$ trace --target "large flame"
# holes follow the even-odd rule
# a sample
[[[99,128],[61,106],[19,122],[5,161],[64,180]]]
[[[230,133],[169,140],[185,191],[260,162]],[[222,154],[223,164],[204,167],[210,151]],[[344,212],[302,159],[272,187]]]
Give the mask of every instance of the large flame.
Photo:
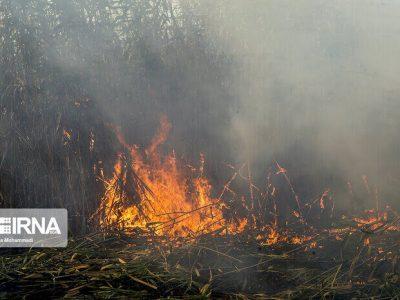
[[[204,157],[201,156],[199,168],[189,167],[179,160],[173,151],[166,155],[162,155],[160,147],[166,140],[171,127],[167,117],[162,117],[160,121],[160,127],[150,144],[144,151],[133,145],[129,145],[121,134],[117,132],[118,139],[123,146],[129,150],[130,159],[124,161],[121,154],[115,165],[113,177],[105,181],[106,191],[102,200],[102,208],[105,216],[100,222],[102,226],[116,225],[121,228],[139,228],[151,231],[158,235],[177,236],[196,236],[203,233],[209,233],[223,230],[227,224],[223,217],[221,202],[211,196],[212,186],[203,173]],[[129,169],[148,187],[138,192],[139,201],[133,201],[125,190],[117,187],[123,185],[129,185],[127,172],[123,169]]]
[[[124,230],[140,228],[145,231],[159,236],[176,237],[197,237],[203,234],[241,233],[250,232],[260,244],[269,246],[282,243],[297,244],[309,243],[316,234],[311,226],[302,233],[294,231],[287,227],[279,228],[277,218],[278,214],[275,200],[276,188],[267,189],[267,195],[261,194],[257,196],[263,199],[270,196],[273,200],[268,203],[273,206],[265,209],[272,211],[273,219],[258,223],[252,207],[247,206],[244,196],[235,198],[242,200],[244,211],[248,213],[246,217],[235,216],[235,220],[229,221],[224,218],[223,210],[227,208],[221,198],[225,191],[230,191],[235,194],[230,188],[230,184],[238,174],[245,179],[240,173],[241,168],[235,171],[234,175],[224,186],[223,190],[218,199],[212,196],[212,187],[204,172],[205,157],[201,154],[199,164],[196,168],[185,164],[183,160],[176,157],[174,150],[164,156],[161,147],[167,139],[171,125],[165,116],[160,119],[160,127],[147,148],[141,150],[138,146],[127,143],[120,131],[115,129],[119,141],[125,151],[120,153],[114,167],[114,172],[111,178],[102,178],[105,185],[105,190],[99,210],[100,226],[105,227],[117,227]],[[338,228],[329,228],[327,232],[338,240],[343,240],[343,234],[351,232],[360,231],[366,234],[387,231],[400,230],[398,224],[400,217],[388,218],[388,211],[379,211],[371,210],[358,217],[352,218],[355,225]],[[302,206],[295,192],[285,169],[277,164],[277,175],[283,175],[295,197],[297,211],[293,210],[293,214],[304,227],[305,222],[301,214]],[[314,203],[318,204],[321,210],[327,209],[328,189]],[[314,240],[308,248],[320,247]],[[364,245],[369,246],[370,240],[365,238]],[[249,175],[249,185],[254,188]],[[250,193],[251,200],[254,193]],[[69,134],[65,133],[67,139]]]

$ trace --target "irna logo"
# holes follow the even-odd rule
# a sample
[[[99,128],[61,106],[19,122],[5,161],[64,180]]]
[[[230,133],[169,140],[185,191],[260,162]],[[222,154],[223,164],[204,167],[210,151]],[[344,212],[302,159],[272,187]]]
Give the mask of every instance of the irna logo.
[[[68,213],[66,209],[42,209],[0,209],[0,248],[5,247],[13,248],[16,247],[66,247],[68,242]]]
[[[61,233],[60,228],[57,222],[56,218],[52,217],[48,218],[43,217],[39,218],[33,217],[0,217],[0,234],[15,234],[19,235],[22,234],[27,235],[42,234],[46,235],[51,234],[55,234],[60,235]]]

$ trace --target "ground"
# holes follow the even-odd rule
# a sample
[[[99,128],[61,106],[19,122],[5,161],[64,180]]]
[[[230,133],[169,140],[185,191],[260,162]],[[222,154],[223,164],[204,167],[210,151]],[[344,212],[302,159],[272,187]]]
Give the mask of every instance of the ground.
[[[153,238],[139,234],[115,232],[95,233],[70,240],[67,248],[53,249],[3,250],[0,269],[0,294],[2,298],[18,297],[35,298],[39,297],[96,298],[201,298],[209,297],[219,298],[351,298],[358,297],[394,298],[400,295],[400,282],[398,274],[398,245],[399,235],[397,231],[366,232],[361,230],[345,230],[341,233],[322,231],[304,241],[297,243],[281,242],[271,245],[258,241],[249,232],[236,235],[203,236],[191,241],[180,239],[172,241],[164,238]]]

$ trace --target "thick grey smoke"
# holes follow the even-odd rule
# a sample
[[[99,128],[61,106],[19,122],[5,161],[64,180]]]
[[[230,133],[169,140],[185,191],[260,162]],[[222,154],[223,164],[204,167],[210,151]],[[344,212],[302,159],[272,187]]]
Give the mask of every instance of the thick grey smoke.
[[[212,38],[220,38],[222,46],[235,57],[240,66],[233,75],[240,105],[231,111],[235,145],[239,143],[238,160],[249,160],[259,167],[274,159],[283,160],[294,173],[317,182],[321,173],[335,177],[340,177],[342,181],[357,180],[364,174],[385,192],[393,192],[399,181],[399,150],[400,108],[399,95],[400,43],[397,37],[400,31],[399,13],[400,4],[394,1],[220,1],[215,4],[214,13],[206,13],[208,20],[216,29],[211,34]],[[328,180],[322,184],[336,184]]]
[[[2,104],[10,121],[4,136],[15,136],[12,131],[15,126],[33,141],[35,151],[27,150],[24,142],[14,138],[6,160],[12,170],[10,178],[26,178],[27,186],[36,186],[37,164],[50,182],[55,178],[48,169],[50,165],[41,160],[43,144],[56,158],[64,149],[62,128],[72,132],[72,142],[84,154],[85,169],[92,169],[92,161],[108,161],[111,168],[119,146],[113,134],[105,129],[109,123],[120,127],[129,142],[143,146],[147,145],[157,128],[160,115],[165,113],[173,124],[168,151],[174,148],[191,162],[202,152],[206,154],[209,177],[218,184],[225,179],[221,162],[251,162],[255,177],[262,178],[266,170],[275,160],[287,168],[297,187],[306,196],[313,196],[327,187],[344,189],[348,180],[363,189],[362,175],[367,175],[372,187],[377,186],[385,200],[395,200],[399,192],[399,155],[400,103],[398,99],[400,42],[397,38],[400,28],[397,16],[400,6],[397,1],[238,1],[138,1],[48,1],[17,1],[1,0],[0,29],[2,34],[0,67],[8,71],[1,73]],[[89,150],[88,143],[90,135],[96,140],[95,151]],[[47,185],[57,186],[58,182],[49,184],[39,183],[41,193],[47,193]],[[17,197],[24,199],[33,194],[28,188]],[[98,199],[92,191],[88,192],[94,204]],[[66,153],[74,157],[76,151],[72,146]],[[61,179],[66,168],[57,166]],[[25,165],[29,167],[32,175],[26,176]],[[70,184],[64,188],[71,191],[76,184]],[[67,192],[60,192],[61,198],[66,199]],[[19,153],[27,160],[22,164]],[[35,200],[44,197],[38,192]],[[369,202],[361,197],[360,204]],[[54,140],[48,140],[49,131]],[[69,158],[62,162],[69,165]],[[33,153],[30,159],[25,153]]]

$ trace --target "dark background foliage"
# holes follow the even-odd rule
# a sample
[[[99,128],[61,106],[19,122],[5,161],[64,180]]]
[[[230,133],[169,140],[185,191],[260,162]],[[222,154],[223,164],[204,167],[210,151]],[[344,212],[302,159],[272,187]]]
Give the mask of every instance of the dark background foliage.
[[[398,144],[399,112],[398,92],[392,83],[396,80],[396,40],[382,33],[361,11],[369,12],[371,20],[380,21],[380,12],[390,15],[391,7],[368,5],[360,7],[361,12],[353,10],[352,5],[338,2],[331,4],[302,2],[292,6],[290,2],[270,1],[204,1],[83,0],[0,0],[0,207],[67,207],[76,230],[86,230],[89,216],[97,209],[104,187],[99,178],[101,169],[106,176],[111,176],[116,156],[121,148],[111,127],[119,127],[129,143],[146,146],[155,132],[161,115],[165,114],[172,122],[172,131],[165,147],[166,152],[174,149],[190,163],[198,161],[199,153],[205,153],[207,174],[217,188],[229,177],[225,162],[239,165],[245,162],[250,164],[253,178],[261,186],[265,185],[265,177],[276,160],[286,167],[296,190],[305,202],[331,188],[340,207],[357,209],[374,206],[385,201],[396,204],[399,176]],[[382,60],[377,58],[376,40],[384,40],[386,55]],[[286,191],[279,202],[284,211],[292,192]],[[395,32],[397,23],[390,18],[382,26]],[[354,193],[349,195],[347,182],[352,182]],[[368,177],[370,188],[366,190],[364,179]]]
[[[217,150],[225,143],[219,132],[224,124],[228,125],[228,110],[222,106],[210,105],[217,100],[232,101],[226,79],[230,66],[230,58],[207,39],[202,21],[193,14],[194,2],[181,6],[179,10],[169,1],[105,0],[97,1],[1,0],[0,5],[0,82],[1,106],[0,143],[1,147],[0,184],[1,207],[64,207],[69,210],[75,229],[85,230],[88,218],[97,207],[103,191],[98,172],[103,168],[106,174],[110,174],[119,145],[109,125],[120,126],[129,142],[145,146],[157,128],[160,115],[165,114],[172,120],[174,131],[171,143],[190,159],[197,159],[200,151],[204,150],[217,161],[222,158],[222,152]],[[213,147],[206,145],[212,139]]]

